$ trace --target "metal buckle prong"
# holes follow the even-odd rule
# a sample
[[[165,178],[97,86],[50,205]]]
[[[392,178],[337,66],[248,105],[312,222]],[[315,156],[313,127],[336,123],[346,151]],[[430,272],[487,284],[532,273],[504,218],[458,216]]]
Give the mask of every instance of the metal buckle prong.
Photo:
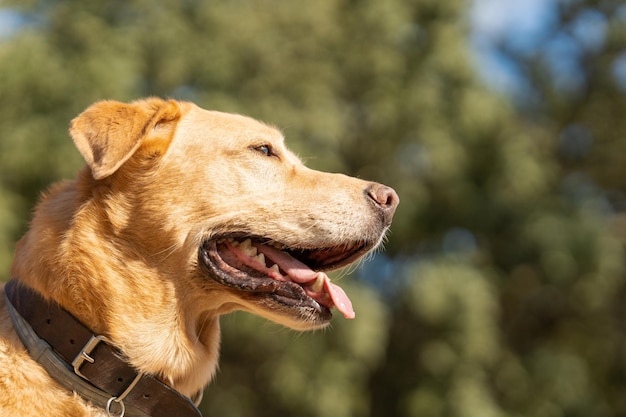
[[[77,355],[72,362],[72,364],[75,374],[88,381],[88,378],[81,373],[80,369],[84,362],[94,363],[94,359],[90,355],[99,343],[103,342],[110,343],[110,341],[107,337],[99,335],[93,335],[88,341]]]

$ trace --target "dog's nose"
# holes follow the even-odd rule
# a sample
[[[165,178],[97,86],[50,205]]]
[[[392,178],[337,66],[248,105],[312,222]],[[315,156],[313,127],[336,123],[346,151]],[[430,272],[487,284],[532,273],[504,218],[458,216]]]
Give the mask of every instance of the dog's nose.
[[[399,203],[399,198],[395,190],[390,187],[381,184],[373,183],[366,190],[368,197],[373,201],[383,214],[384,218],[386,224],[390,224],[396,209]]]

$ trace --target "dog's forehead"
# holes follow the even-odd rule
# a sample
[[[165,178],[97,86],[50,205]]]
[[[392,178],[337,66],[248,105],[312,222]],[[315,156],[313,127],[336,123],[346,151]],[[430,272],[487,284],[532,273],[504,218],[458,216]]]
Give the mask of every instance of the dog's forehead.
[[[282,144],[284,141],[282,132],[276,128],[252,118],[242,115],[203,109],[197,106],[193,105],[188,110],[181,121],[181,127],[194,136],[198,136],[204,138],[218,136],[223,140],[229,138],[236,141],[243,140],[256,141],[265,140],[270,141],[275,144]]]

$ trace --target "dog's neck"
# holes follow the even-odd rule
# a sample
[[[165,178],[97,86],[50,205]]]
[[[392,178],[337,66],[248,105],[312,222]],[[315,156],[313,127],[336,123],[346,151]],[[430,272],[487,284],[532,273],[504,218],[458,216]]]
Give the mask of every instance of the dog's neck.
[[[174,271],[181,271],[182,265],[147,265],[144,259],[115,234],[110,222],[95,205],[91,206],[89,197],[81,195],[79,185],[69,182],[57,186],[40,202],[30,229],[18,244],[11,274],[48,299],[54,300],[76,317],[94,332],[108,336],[124,354],[135,368],[145,373],[155,375],[184,395],[191,396],[207,385],[213,376],[217,365],[220,335],[218,305],[213,310],[204,300],[194,300],[195,290],[188,288],[181,288],[177,281],[159,272],[170,267]],[[82,207],[80,212],[63,211],[68,207]],[[132,254],[130,258],[122,255],[121,251]],[[78,231],[73,224],[81,224]],[[197,307],[183,309],[183,305]]]

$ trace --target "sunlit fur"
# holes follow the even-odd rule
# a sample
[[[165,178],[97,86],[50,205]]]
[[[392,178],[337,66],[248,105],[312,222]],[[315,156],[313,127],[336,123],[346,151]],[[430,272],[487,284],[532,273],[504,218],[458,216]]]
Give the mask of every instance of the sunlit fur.
[[[284,147],[280,131],[247,117],[203,110],[190,103],[149,99],[127,104],[109,101],[94,104],[72,122],[70,133],[87,164],[74,180],[54,185],[40,200],[28,232],[18,243],[10,278],[18,279],[71,312],[97,334],[107,335],[139,371],[155,375],[188,397],[203,389],[211,381],[218,363],[220,333],[218,316],[236,310],[247,310],[301,331],[324,326],[314,315],[298,315],[271,302],[260,300],[224,287],[202,273],[197,264],[198,247],[208,238],[232,232],[245,232],[299,247],[331,247],[354,241],[380,242],[389,224],[383,224],[364,191],[370,183],[342,175],[324,173],[308,169]],[[0,296],[0,416],[101,416],[105,414],[54,382],[26,353],[8,319],[4,298]],[[255,149],[260,145],[270,145],[276,156],[267,156]]]

